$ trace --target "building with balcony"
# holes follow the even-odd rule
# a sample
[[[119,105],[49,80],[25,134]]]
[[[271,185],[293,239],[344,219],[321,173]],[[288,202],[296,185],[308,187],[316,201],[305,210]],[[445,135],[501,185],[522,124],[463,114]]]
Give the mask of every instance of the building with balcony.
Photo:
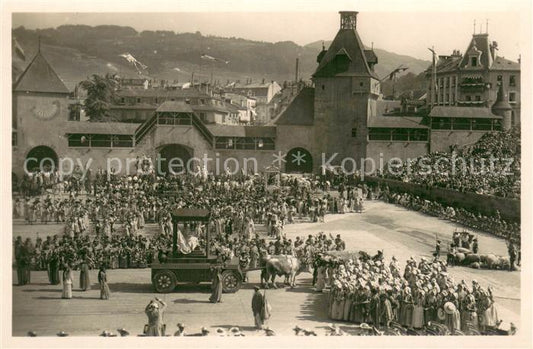
[[[507,94],[508,101],[511,106],[512,125],[518,125],[520,121],[520,62],[511,61],[499,55],[498,45],[496,41],[490,41],[488,33],[474,34],[463,55],[459,50],[454,50],[450,56],[439,56],[436,66],[436,76],[432,78],[432,67],[427,70],[428,91],[427,100],[432,102],[437,106],[447,106],[470,107],[489,108],[496,102],[499,85],[503,85]],[[432,82],[434,78],[436,86],[432,89]],[[433,100],[430,96],[433,91]]]

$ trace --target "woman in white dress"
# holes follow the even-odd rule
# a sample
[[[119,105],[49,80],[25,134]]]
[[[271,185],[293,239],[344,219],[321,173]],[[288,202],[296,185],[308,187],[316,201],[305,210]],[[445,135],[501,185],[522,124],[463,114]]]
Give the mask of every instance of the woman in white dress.
[[[416,297],[414,297],[414,305],[412,319],[412,327],[416,329],[421,329],[424,325],[424,309],[423,304],[424,306],[425,292],[422,290],[418,290],[416,293]]]
[[[72,271],[69,265],[67,265],[64,270],[63,273],[63,289],[62,298],[67,299],[71,299],[72,297]]]

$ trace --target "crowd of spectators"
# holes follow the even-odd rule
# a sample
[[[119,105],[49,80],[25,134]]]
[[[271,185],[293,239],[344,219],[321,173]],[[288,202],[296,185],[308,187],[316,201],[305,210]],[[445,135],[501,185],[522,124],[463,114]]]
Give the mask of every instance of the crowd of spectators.
[[[455,147],[449,152],[435,152],[401,163],[393,163],[382,171],[380,175],[385,178],[424,185],[430,187],[440,187],[463,192],[474,192],[480,194],[520,199],[521,167],[521,152],[520,131],[518,127],[509,131],[503,132],[486,133],[475,144],[461,148]]]

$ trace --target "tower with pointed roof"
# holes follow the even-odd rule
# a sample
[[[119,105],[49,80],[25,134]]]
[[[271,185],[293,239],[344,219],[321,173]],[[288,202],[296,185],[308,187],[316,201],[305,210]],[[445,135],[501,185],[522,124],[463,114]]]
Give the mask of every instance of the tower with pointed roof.
[[[503,121],[502,126],[503,130],[507,131],[511,129],[512,125],[512,108],[508,101],[508,97],[505,91],[504,83],[499,85],[496,103],[492,107],[492,112],[497,115],[503,117]]]
[[[373,50],[366,50],[357,32],[357,11],[340,11],[340,27],[336,36],[327,50],[323,50],[317,57],[318,65],[312,77],[315,85],[314,108],[315,113],[314,153],[319,156],[324,153],[327,160],[337,154],[330,164],[335,165],[341,165],[341,161],[346,158],[361,159],[366,156],[367,130],[367,119],[376,113],[376,102],[380,91],[378,78],[374,70],[374,66],[379,61]],[[354,165],[344,164],[348,171]]]
[[[57,160],[60,149],[64,148],[64,139],[60,138],[68,119],[68,99],[70,92],[44,56],[39,48],[38,52],[14,84],[12,91],[13,106],[12,115],[12,121],[14,142],[13,155],[13,167],[16,172],[21,173],[25,159],[34,157],[33,165],[39,163],[42,158],[51,158]]]

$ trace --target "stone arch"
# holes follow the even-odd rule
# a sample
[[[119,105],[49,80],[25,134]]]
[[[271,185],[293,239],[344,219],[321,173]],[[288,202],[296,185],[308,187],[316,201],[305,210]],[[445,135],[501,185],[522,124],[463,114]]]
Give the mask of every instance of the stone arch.
[[[287,153],[286,160],[286,164],[285,169],[287,173],[312,173],[313,169],[313,159],[311,153],[306,149],[301,147],[297,147],[292,149]]]
[[[171,168],[175,173],[179,173],[183,171],[187,171],[187,165],[188,161],[192,158],[194,153],[193,149],[187,146],[180,144],[168,144],[158,147],[158,160],[156,164],[156,171],[158,175],[167,175],[171,174]],[[191,163],[191,169],[194,170],[194,167]]]
[[[53,169],[57,169],[58,165],[58,157],[56,152],[52,148],[48,146],[41,145],[33,148],[29,151],[25,159],[25,170],[34,171],[32,170],[38,169],[44,171],[48,171]]]

